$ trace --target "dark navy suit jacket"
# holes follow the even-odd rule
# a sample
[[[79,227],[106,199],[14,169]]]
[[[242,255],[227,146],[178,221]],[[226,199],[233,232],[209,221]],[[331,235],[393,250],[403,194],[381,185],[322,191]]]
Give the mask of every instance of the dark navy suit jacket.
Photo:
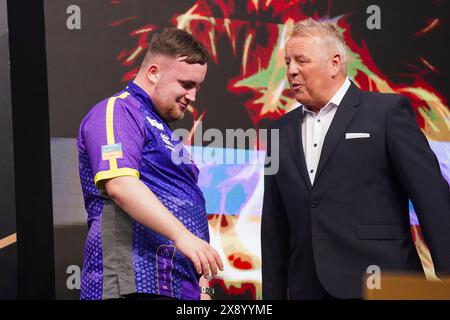
[[[272,123],[270,127],[279,130],[279,171],[274,175],[265,176],[265,186],[261,234],[263,299],[291,299],[316,298],[318,286],[336,298],[360,298],[362,293],[363,277],[370,265],[379,266],[382,273],[388,271],[423,271],[410,231],[408,198],[412,200],[425,240],[429,247],[437,274],[450,274],[450,196],[449,185],[442,176],[437,159],[417,124],[414,113],[408,100],[404,96],[361,91],[352,83],[338,108],[325,138],[313,187],[306,168],[301,135],[302,109],[297,108]],[[368,138],[346,139],[346,133],[370,133]],[[269,152],[273,142],[268,141]]]

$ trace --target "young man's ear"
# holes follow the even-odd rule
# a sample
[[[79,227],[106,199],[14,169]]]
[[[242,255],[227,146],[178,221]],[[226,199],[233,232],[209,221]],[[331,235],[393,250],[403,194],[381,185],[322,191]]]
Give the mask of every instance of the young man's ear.
[[[153,84],[155,84],[158,82],[160,75],[160,70],[157,64],[152,64],[148,67],[147,72],[147,77],[149,81]]]

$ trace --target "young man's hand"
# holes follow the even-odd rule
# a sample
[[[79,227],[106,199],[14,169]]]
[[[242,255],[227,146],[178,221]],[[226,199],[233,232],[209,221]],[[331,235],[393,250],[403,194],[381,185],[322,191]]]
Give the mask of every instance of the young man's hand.
[[[223,270],[223,263],[217,251],[207,242],[195,236],[187,230],[184,232],[179,234],[174,240],[174,245],[178,250],[192,261],[198,274],[202,274],[206,278],[217,275],[218,269]]]

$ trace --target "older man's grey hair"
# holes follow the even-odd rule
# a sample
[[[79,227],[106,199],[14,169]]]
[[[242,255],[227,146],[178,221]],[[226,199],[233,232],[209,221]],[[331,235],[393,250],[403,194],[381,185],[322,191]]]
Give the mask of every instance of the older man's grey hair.
[[[313,36],[320,37],[328,45],[331,52],[327,52],[332,54],[337,51],[337,52],[341,57],[342,65],[342,69],[345,74],[347,74],[347,54],[346,45],[344,40],[341,34],[333,24],[326,22],[317,21],[311,18],[309,18],[298,22],[293,28],[290,37],[309,37]]]

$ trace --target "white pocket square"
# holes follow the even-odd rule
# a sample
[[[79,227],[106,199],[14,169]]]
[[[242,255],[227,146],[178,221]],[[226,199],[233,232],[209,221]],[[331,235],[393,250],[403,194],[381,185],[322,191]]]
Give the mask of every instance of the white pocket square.
[[[370,138],[370,133],[346,133],[346,139],[357,139],[366,138]]]

